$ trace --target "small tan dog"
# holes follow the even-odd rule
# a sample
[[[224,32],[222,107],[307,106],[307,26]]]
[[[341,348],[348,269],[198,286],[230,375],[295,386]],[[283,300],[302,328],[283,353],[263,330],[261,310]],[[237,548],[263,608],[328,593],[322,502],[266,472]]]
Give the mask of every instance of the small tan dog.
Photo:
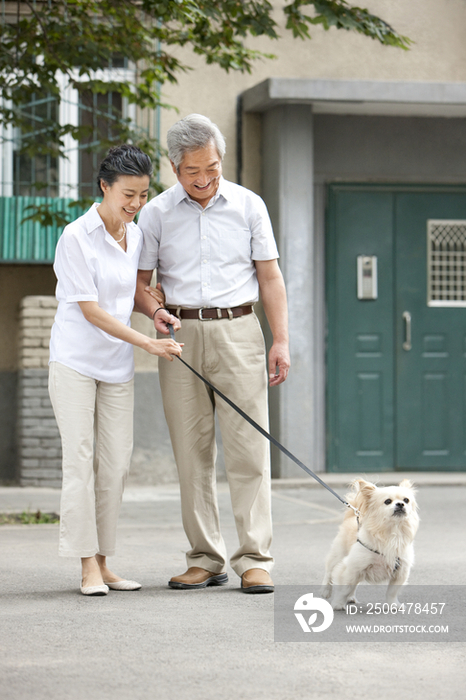
[[[391,605],[399,605],[397,596],[398,590],[408,579],[414,560],[413,541],[419,525],[418,509],[415,497],[415,490],[411,482],[405,479],[399,485],[381,488],[363,479],[356,479],[352,485],[353,490],[345,499],[360,512],[358,519],[353,510],[348,510],[333,543],[326,562],[326,571],[321,590],[321,596],[329,600],[333,596],[332,605],[335,610],[343,610],[348,602],[357,602],[355,596],[357,585],[363,581],[373,584],[388,582],[386,601]]]

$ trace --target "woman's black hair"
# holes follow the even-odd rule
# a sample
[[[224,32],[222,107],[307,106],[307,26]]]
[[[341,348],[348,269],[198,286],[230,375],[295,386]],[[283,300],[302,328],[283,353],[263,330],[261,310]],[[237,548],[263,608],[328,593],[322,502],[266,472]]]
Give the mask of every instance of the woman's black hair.
[[[97,179],[97,184],[102,195],[101,180],[102,180],[111,187],[121,176],[127,175],[140,177],[146,175],[150,177],[153,171],[152,163],[148,155],[143,152],[139,147],[128,144],[122,144],[122,145],[111,148],[103,161],[101,162]]]

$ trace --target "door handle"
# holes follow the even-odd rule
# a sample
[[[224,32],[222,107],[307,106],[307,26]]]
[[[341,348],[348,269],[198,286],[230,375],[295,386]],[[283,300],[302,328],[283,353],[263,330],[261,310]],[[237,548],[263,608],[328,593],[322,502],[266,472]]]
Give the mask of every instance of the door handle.
[[[411,322],[411,316],[410,312],[406,311],[402,314],[403,319],[405,328],[405,339],[402,346],[405,351],[410,351],[412,348]]]

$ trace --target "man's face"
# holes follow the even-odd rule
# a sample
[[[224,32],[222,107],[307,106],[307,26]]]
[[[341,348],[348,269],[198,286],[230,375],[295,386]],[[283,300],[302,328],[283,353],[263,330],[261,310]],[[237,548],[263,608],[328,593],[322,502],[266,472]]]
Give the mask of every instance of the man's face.
[[[180,166],[178,173],[172,162],[172,167],[180,183],[192,199],[205,207],[217,191],[222,171],[221,159],[213,142],[203,148],[186,153]]]

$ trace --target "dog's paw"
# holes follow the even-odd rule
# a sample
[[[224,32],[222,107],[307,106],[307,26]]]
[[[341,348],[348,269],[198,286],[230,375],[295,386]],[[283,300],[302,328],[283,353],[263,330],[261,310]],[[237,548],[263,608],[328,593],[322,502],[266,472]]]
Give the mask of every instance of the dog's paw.
[[[346,610],[346,602],[342,602],[342,601],[337,600],[332,602],[332,607],[334,611],[342,611]]]
[[[328,600],[331,598],[332,592],[332,585],[330,584],[325,584],[327,585],[321,587],[320,592],[320,597],[324,598],[324,599]]]

